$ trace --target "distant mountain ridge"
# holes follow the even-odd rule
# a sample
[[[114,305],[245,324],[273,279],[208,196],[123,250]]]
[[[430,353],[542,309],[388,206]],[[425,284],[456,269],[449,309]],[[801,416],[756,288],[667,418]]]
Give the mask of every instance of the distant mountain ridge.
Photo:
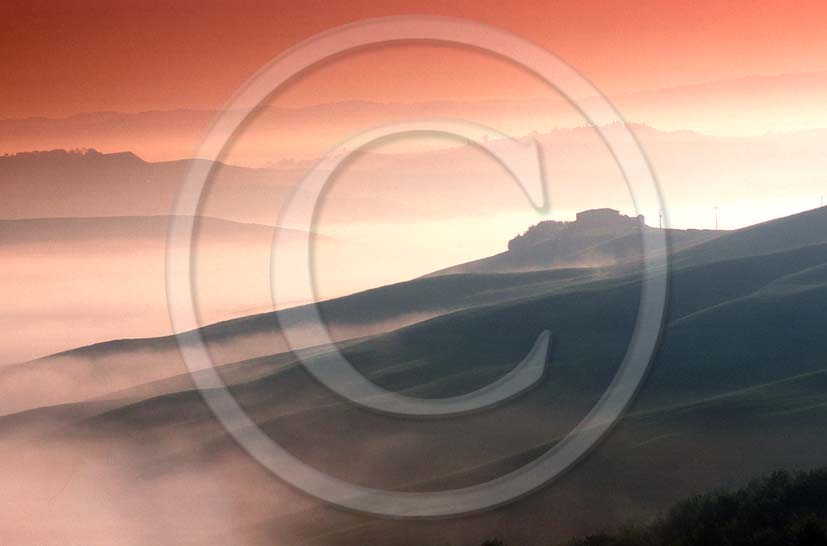
[[[98,241],[102,240],[119,241],[125,244],[139,240],[150,240],[163,244],[170,232],[170,223],[174,216],[149,216],[62,217],[9,220],[0,220],[0,245],[26,245],[41,243],[52,245],[69,241]],[[194,217],[194,234],[197,239],[209,239],[233,241],[237,243],[256,241],[271,242],[277,230],[284,236],[301,235],[301,231],[275,227],[261,224],[240,222],[205,216]],[[316,234],[314,240],[331,240],[331,238]]]
[[[181,186],[192,166],[206,160],[198,159],[186,159],[162,162],[148,162],[131,151],[103,153],[93,149],[55,149],[0,156],[0,189],[4,197],[0,204],[0,219],[22,219],[68,217],[162,216],[171,214]],[[215,161],[210,178],[212,193],[223,200],[232,201],[231,189],[261,196],[262,188],[267,190],[266,198],[283,199],[286,183],[281,171],[239,167]],[[226,216],[207,212],[211,216]],[[224,198],[225,190],[230,196]]]
[[[108,160],[132,160],[144,163],[145,161],[131,151],[113,152],[102,153],[94,148],[81,148],[73,149],[55,148],[57,149],[21,151],[14,153],[0,155],[0,162],[11,165],[11,159],[17,162],[28,161],[75,161]]]
[[[667,130],[678,128],[729,135],[733,130],[758,132],[754,126],[764,120],[766,132],[787,124],[787,130],[806,130],[824,126],[822,107],[827,81],[827,71],[746,77],[635,92],[611,97],[626,119],[632,119]],[[404,117],[458,117],[472,119],[520,134],[533,130],[546,131],[551,127],[578,126],[584,121],[560,98],[544,99],[459,101],[430,101],[410,104],[346,101],[301,107],[267,107],[256,123],[264,134],[321,134],[330,136],[337,140],[359,128]],[[216,112],[212,110],[180,109],[164,111],[120,112],[88,112],[61,118],[34,117],[0,119],[0,151],[57,147],[98,146],[110,150],[121,148],[136,150],[140,155],[157,159],[167,159],[189,155]],[[309,157],[320,152],[311,139],[299,138],[284,144],[286,157]],[[544,113],[549,125],[536,125]],[[717,112],[730,112],[723,120]],[[792,96],[797,108],[791,111]]]

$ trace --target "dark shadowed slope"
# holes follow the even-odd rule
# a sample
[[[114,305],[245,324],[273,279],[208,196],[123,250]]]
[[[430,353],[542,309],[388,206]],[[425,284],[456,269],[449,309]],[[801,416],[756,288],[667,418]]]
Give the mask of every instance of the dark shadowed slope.
[[[637,514],[652,516],[666,503],[696,491],[736,483],[776,467],[805,468],[820,464],[827,445],[818,425],[827,417],[827,368],[824,363],[827,341],[821,333],[827,318],[827,245],[812,245],[781,252],[676,269],[668,325],[650,377],[630,413],[601,447],[582,465],[553,486],[498,514],[513,519],[510,530],[522,544],[541,544],[577,532],[618,524]],[[453,313],[374,338],[348,344],[344,351],[362,371],[382,386],[424,396],[443,396],[467,391],[498,376],[523,355],[538,332],[546,327],[555,333],[555,347],[548,382],[503,408],[460,419],[435,422],[411,422],[374,415],[349,406],[316,385],[299,367],[289,365],[274,374],[250,380],[245,375],[233,389],[241,402],[272,436],[304,460],[335,475],[376,486],[436,489],[466,485],[518,467],[559,438],[589,409],[606,384],[625,349],[634,316],[639,284],[631,279],[626,282],[605,281],[550,294]],[[493,514],[434,527],[343,516],[297,518],[291,523],[303,532],[340,527],[340,534],[326,543],[358,544],[378,535],[388,544],[404,544],[412,532],[421,540],[450,536],[468,540],[497,533],[498,517]],[[212,421],[195,393],[184,391],[109,412],[92,426],[158,435],[174,420],[186,429]],[[234,453],[216,428],[199,440],[205,453]],[[191,460],[186,458],[162,459],[174,468]],[[278,526],[262,530],[263,536],[280,536]],[[343,523],[363,522],[370,532]]]
[[[171,511],[187,522],[210,521],[210,508],[196,501],[203,496],[200,480],[222,484],[221,504],[237,516],[234,542],[246,544],[343,544],[475,543],[499,534],[515,544],[543,545],[656,515],[663,507],[687,495],[734,484],[775,468],[807,468],[823,464],[827,443],[822,428],[827,419],[827,338],[822,334],[827,318],[827,247],[824,243],[750,255],[675,267],[673,272],[667,326],[649,377],[630,412],[584,462],[549,487],[501,510],[464,519],[416,523],[369,518],[320,506],[272,478],[230,441],[183,376],[131,392],[121,407],[97,407],[98,413],[69,408],[83,423],[79,427],[64,423],[49,438],[50,445],[76,441],[86,449],[105,449],[106,457],[91,458],[92,468],[115,466],[120,475],[140,477],[141,498],[156,499],[140,507],[149,515]],[[289,353],[229,365],[221,370],[241,404],[267,433],[301,459],[337,477],[372,486],[417,490],[464,486],[515,469],[558,440],[585,414],[606,386],[626,348],[635,315],[640,283],[635,277],[553,281],[555,272],[508,276],[434,277],[354,296],[335,314],[356,306],[364,314],[394,293],[403,306],[418,294],[434,302],[448,295],[475,304],[392,332],[345,343],[342,348],[356,366],[378,384],[422,397],[458,394],[493,380],[523,356],[540,330],[551,329],[555,339],[548,379],[539,387],[502,407],[461,418],[431,421],[395,419],[354,408],[315,383]],[[116,357],[135,362],[128,345],[146,343],[138,340],[99,347],[89,373],[102,374]],[[47,410],[27,414],[28,423],[50,422]],[[460,279],[478,281],[475,291],[460,293]],[[195,544],[219,544],[228,539],[200,535]],[[772,225],[779,230],[801,219],[794,216]],[[487,293],[516,295],[499,301]],[[218,334],[229,326],[211,325]]]
[[[676,254],[673,259],[674,264],[678,266],[689,263],[699,263],[737,257],[766,254],[819,243],[827,242],[827,208],[821,207],[812,210],[766,222],[724,234],[720,237],[703,245],[690,248]]]
[[[595,277],[592,271],[572,269],[509,275],[458,275],[420,279],[379,288],[321,303],[320,310],[334,339],[343,340],[383,332],[456,310],[524,297],[531,294],[556,292],[573,283],[588,282]],[[0,368],[0,377],[11,393],[0,403],[1,414],[43,405],[77,401],[186,373],[174,336],[164,337],[115,340],[68,351],[34,361]],[[278,314],[270,312],[221,322],[201,328],[215,362],[223,364],[284,352],[289,348],[282,334]],[[287,320],[301,327],[294,317],[303,315],[304,308],[282,311]]]
[[[427,277],[371,290],[321,303],[321,311],[335,338],[341,340],[376,334],[446,313],[543,295],[553,295],[580,285],[592,285],[600,279],[629,274],[626,270],[602,269],[566,269],[497,275],[447,275]],[[0,374],[20,387],[20,403],[39,400],[36,393],[47,387],[43,404],[77,400],[184,373],[173,337],[126,340],[103,343],[2,370]],[[678,289],[684,282],[693,292],[693,297],[673,298],[671,304],[674,318],[742,296],[783,274],[793,274],[820,257],[818,253],[802,249],[789,255],[781,254],[759,261],[748,257],[755,251],[759,256],[772,246],[751,244],[766,232],[766,240],[785,240],[789,233],[807,232],[806,241],[827,240],[827,230],[819,229],[827,217],[827,208],[813,211],[738,231],[719,239],[697,245],[691,252],[702,255],[714,252],[728,256],[748,256],[740,261],[712,263],[705,268],[692,268],[687,252],[677,254],[673,284]],[[278,317],[271,312],[206,326],[202,331],[216,361],[225,364],[285,351],[288,347],[279,332]],[[56,392],[43,380],[57,370],[61,381],[75,382],[83,387],[73,391],[70,398],[55,398]],[[5,413],[23,408],[7,399]],[[97,379],[104,370],[108,383],[102,384]],[[288,319],[302,310],[284,312]]]

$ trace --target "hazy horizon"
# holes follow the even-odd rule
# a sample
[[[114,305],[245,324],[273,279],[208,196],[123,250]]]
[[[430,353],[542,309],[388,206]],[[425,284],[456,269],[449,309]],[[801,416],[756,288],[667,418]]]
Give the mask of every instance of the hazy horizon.
[[[367,150],[338,174],[322,203],[314,230],[331,239],[316,251],[318,299],[323,300],[399,282],[503,252],[509,240],[542,220],[570,221],[582,210],[609,207],[628,215],[643,213],[649,226],[660,225],[658,205],[639,202],[636,212],[623,180],[594,129],[583,127],[532,134],[543,150],[551,208],[545,215],[532,210],[511,177],[491,158],[474,146],[457,145],[456,141],[412,138]],[[12,314],[6,328],[16,333],[0,349],[5,364],[112,338],[169,334],[163,275],[166,232],[157,226],[151,243],[142,250],[124,248],[125,227],[112,233],[102,230],[99,244],[49,241],[48,230],[27,246],[5,244],[6,289],[20,314]],[[632,126],[654,166],[664,196],[663,227],[687,229],[738,229],[820,206],[827,186],[819,174],[827,171],[827,130],[755,137],[721,138],[688,131],[666,132],[640,125]],[[0,156],[6,166],[0,177],[6,200],[0,204],[0,216],[5,219],[168,216],[190,161],[150,162],[131,154],[44,153]],[[205,324],[272,309],[269,284],[270,235],[263,233],[253,245],[205,247],[200,309]],[[258,226],[274,226],[279,220],[279,209],[312,160],[253,169],[238,167],[227,161],[215,172],[200,215]],[[83,301],[86,294],[88,321],[70,320]],[[110,302],[91,315],[95,302],[107,292]],[[237,287],[231,291],[220,290],[222,274]],[[15,295],[27,292],[33,295],[23,300]],[[57,318],[58,307],[69,322]],[[139,286],[140,300],[131,297]]]
[[[6,1],[0,27],[4,83],[0,88],[0,357],[0,542],[26,546],[578,546],[602,544],[712,546],[717,543],[827,544],[827,366],[827,205],[827,11],[823,2],[532,0],[351,0],[347,2],[79,0],[71,2]]]

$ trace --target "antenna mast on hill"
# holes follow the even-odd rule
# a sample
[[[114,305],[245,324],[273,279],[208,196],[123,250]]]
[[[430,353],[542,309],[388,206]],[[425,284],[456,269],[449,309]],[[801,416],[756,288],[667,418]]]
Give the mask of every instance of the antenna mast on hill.
[[[659,208],[659,229],[662,229],[663,212],[663,208]]]

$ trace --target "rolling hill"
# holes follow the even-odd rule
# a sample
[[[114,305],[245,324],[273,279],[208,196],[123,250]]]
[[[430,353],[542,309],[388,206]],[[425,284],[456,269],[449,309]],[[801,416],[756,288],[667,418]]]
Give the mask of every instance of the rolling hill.
[[[636,218],[626,216],[613,209],[595,209],[578,213],[574,222],[545,221],[537,224],[508,242],[508,251],[493,256],[444,269],[434,274],[469,273],[497,273],[538,270],[559,267],[604,267],[633,264],[642,260],[642,248],[640,242],[641,229],[648,230],[658,229],[645,225],[643,216]],[[726,232],[711,230],[690,230],[665,229],[668,247],[673,252],[684,249],[715,238]]]
[[[75,360],[85,367],[64,367],[61,388],[75,388],[87,381],[106,377],[111,389],[77,398],[74,404],[32,410],[0,418],[0,438],[15,445],[0,462],[18,465],[21,473],[45,470],[49,457],[38,463],[19,459],[36,445],[63,457],[86,457],[80,477],[53,479],[67,484],[56,497],[49,487],[27,492],[27,498],[51,500],[50,506],[86,501],[72,512],[81,516],[114,504],[119,512],[106,516],[142,540],[152,540],[152,529],[130,530],[129,510],[163,519],[164,531],[198,544],[350,544],[476,543],[498,534],[514,544],[547,544],[613,527],[634,519],[649,519],[680,498],[719,487],[734,486],[775,468],[806,469],[822,465],[827,443],[821,431],[827,415],[827,339],[821,334],[827,317],[827,231],[821,229],[827,208],[740,230],[677,252],[671,272],[667,320],[651,372],[634,404],[612,432],[583,462],[551,485],[500,510],[457,520],[413,522],[376,519],[319,505],[269,476],[229,439],[211,415],[186,374],[118,381],[145,354],[173,358],[173,339],[115,341],[34,363],[45,374]],[[220,371],[241,405],[270,436],[303,460],[339,478],[371,486],[413,490],[436,490],[479,482],[517,468],[554,443],[582,417],[604,390],[627,346],[640,295],[640,279],[626,267],[601,271],[567,269],[503,275],[464,274],[428,277],[325,303],[324,314],[333,321],[385,320],[413,312],[437,315],[396,329],[348,339],[340,347],[358,369],[382,386],[420,396],[446,396],[466,392],[504,374],[522,356],[540,331],[550,329],[555,340],[547,381],[502,407],[460,418],[432,421],[402,420],[367,412],[346,403],[314,382],[290,353],[259,354],[254,358],[226,361]],[[206,327],[205,336],[226,347],[257,328],[275,335],[275,317],[263,315]],[[231,528],[213,528],[210,517],[216,509],[236,514]],[[42,515],[46,529],[74,530],[79,526]],[[125,504],[107,485],[133,488],[135,501]],[[110,478],[95,486],[94,476]],[[325,359],[324,350],[309,357]]]

